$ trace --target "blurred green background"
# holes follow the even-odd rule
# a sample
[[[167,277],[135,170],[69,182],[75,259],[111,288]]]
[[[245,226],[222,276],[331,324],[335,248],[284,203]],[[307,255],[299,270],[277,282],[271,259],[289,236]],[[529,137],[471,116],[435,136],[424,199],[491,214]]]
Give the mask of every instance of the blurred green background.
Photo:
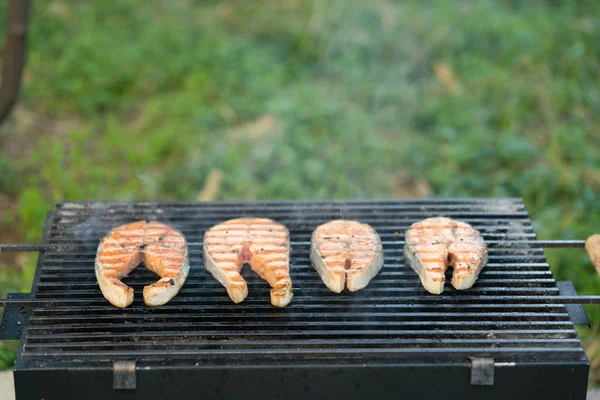
[[[541,239],[581,239],[600,231],[600,4],[597,0],[349,1],[302,0],[216,1],[169,0],[35,0],[31,14],[28,56],[21,99],[10,120],[0,128],[0,242],[39,242],[45,214],[57,200],[180,200],[435,197],[456,196],[523,196]],[[600,282],[583,250],[547,250],[548,259],[558,278],[573,280],[580,294],[600,293]],[[23,254],[0,256],[0,293],[29,290],[36,257]],[[595,371],[600,368],[598,329],[580,330]],[[17,344],[5,341],[0,352],[0,366],[10,367]],[[600,309],[588,308],[588,312],[595,325],[600,325]],[[5,29],[6,3],[0,5],[0,28]]]

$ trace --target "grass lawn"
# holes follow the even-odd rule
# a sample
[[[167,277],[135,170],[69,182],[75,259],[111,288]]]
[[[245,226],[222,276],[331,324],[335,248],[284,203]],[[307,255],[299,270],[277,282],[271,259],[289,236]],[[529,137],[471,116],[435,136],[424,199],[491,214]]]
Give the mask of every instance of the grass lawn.
[[[58,200],[389,198],[412,196],[523,196],[541,239],[581,239],[600,231],[600,2],[595,0],[461,1],[375,1],[271,0],[249,1],[135,0],[33,1],[27,65],[21,102],[8,123],[0,128],[0,241],[39,241],[45,213]],[[581,294],[600,293],[600,282],[583,250],[547,250],[547,256],[558,279],[572,279]],[[34,256],[0,257],[0,294],[28,290],[33,272]],[[595,369],[600,367],[599,330],[581,330]],[[0,366],[10,366],[16,344],[5,343],[0,350]],[[600,309],[588,308],[590,318],[599,326]],[[5,24],[6,4],[1,2],[0,23]]]

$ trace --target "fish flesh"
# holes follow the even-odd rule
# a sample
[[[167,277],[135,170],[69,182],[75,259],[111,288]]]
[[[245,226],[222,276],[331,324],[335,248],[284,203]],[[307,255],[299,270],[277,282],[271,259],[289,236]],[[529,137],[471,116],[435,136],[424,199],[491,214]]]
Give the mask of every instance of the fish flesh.
[[[456,290],[463,290],[472,287],[480,272],[487,262],[487,246],[480,232],[467,223],[443,217],[435,217],[422,220],[411,225],[406,234],[404,256],[414,271],[418,274],[424,288],[430,293],[439,294],[444,290],[446,268],[452,267],[453,271],[451,283]]]
[[[159,275],[161,279],[151,285],[145,286],[143,290],[144,303],[149,306],[163,305],[169,301],[179,292],[189,273],[189,265],[187,245],[184,235],[176,229],[165,224],[157,222],[139,221],[114,228],[101,241],[98,248],[95,265],[96,276],[102,292],[105,298],[116,307],[125,308],[133,302],[134,289],[120,281],[143,262],[147,269]]]
[[[290,261],[290,244],[289,233],[286,227],[269,219],[261,218],[240,218],[227,221],[214,226],[207,231],[204,237],[204,243],[203,250],[206,269],[225,287],[229,296],[236,304],[245,300],[248,294],[247,283],[240,274],[242,267],[247,263],[263,279],[267,281],[272,288],[270,292],[271,305],[279,307],[283,307],[289,304],[293,296],[289,265]]]
[[[311,263],[327,287],[334,292],[339,293],[343,291],[346,286],[349,291],[357,291],[366,287],[377,274],[383,266],[383,250],[381,240],[378,234],[370,225],[348,220],[334,220],[317,227],[312,234],[311,247]]]

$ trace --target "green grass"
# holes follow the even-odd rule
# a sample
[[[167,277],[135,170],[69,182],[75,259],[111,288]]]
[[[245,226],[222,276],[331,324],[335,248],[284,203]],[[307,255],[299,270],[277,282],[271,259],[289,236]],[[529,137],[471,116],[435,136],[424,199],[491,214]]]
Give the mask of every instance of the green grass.
[[[523,196],[541,238],[582,238],[599,231],[600,223],[600,31],[600,4],[595,1],[372,1],[268,0],[254,1],[85,1],[35,1],[30,28],[28,61],[21,104],[29,118],[44,117],[52,122],[34,129],[17,115],[0,130],[0,144],[22,143],[28,151],[0,156],[0,190],[16,204],[1,216],[3,225],[25,241],[39,241],[45,213],[58,200],[196,199],[210,170],[224,170],[218,199],[390,198],[401,181],[426,182],[433,196]],[[558,279],[572,279],[581,293],[600,293],[600,282],[582,250],[548,251],[547,256]],[[5,265],[0,276],[0,293],[27,287],[35,261],[29,258],[18,271]],[[600,310],[588,309],[594,324],[600,323]],[[592,340],[599,334],[595,329],[581,333]],[[6,5],[0,5],[0,16],[6,13]]]

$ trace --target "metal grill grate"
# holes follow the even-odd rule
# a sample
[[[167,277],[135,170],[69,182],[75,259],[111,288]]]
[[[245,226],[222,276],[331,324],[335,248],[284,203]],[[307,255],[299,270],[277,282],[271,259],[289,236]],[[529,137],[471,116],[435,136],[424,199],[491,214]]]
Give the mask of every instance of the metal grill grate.
[[[16,368],[36,366],[45,368],[108,364],[120,359],[137,360],[138,365],[160,365],[164,363],[203,365],[241,364],[245,365],[284,364],[359,364],[465,360],[469,357],[494,357],[498,362],[557,360],[565,362],[586,360],[583,350],[565,307],[559,304],[544,304],[544,298],[560,295],[541,248],[517,246],[519,242],[537,240],[521,200],[458,200],[346,202],[178,203],[60,203],[50,216],[47,225],[47,243],[79,246],[75,252],[48,251],[41,255],[32,293],[36,299],[51,301],[42,307],[33,307]],[[189,244],[191,273],[179,295],[165,306],[150,309],[144,305],[141,293],[143,286],[155,282],[156,276],[140,266],[125,282],[134,287],[136,294],[133,305],[124,310],[115,308],[105,301],[96,283],[93,267],[98,241],[114,226],[141,219],[158,220],[173,225],[185,234]],[[242,275],[248,280],[250,294],[246,301],[238,305],[232,303],[224,290],[203,267],[202,240],[205,231],[214,224],[232,218],[249,215],[272,218],[288,226],[292,242],[291,273],[294,286],[294,298],[290,306],[280,310],[269,305],[269,287],[246,266]],[[463,220],[478,228],[490,245],[488,264],[472,290],[457,292],[449,284],[441,296],[433,296],[423,290],[415,273],[403,263],[402,250],[405,230],[415,221],[438,214]],[[337,218],[354,219],[371,224],[381,235],[385,256],[384,268],[367,288],[357,293],[334,294],[325,287],[309,262],[310,234],[317,225]],[[538,301],[528,301],[518,302],[521,296]]]

